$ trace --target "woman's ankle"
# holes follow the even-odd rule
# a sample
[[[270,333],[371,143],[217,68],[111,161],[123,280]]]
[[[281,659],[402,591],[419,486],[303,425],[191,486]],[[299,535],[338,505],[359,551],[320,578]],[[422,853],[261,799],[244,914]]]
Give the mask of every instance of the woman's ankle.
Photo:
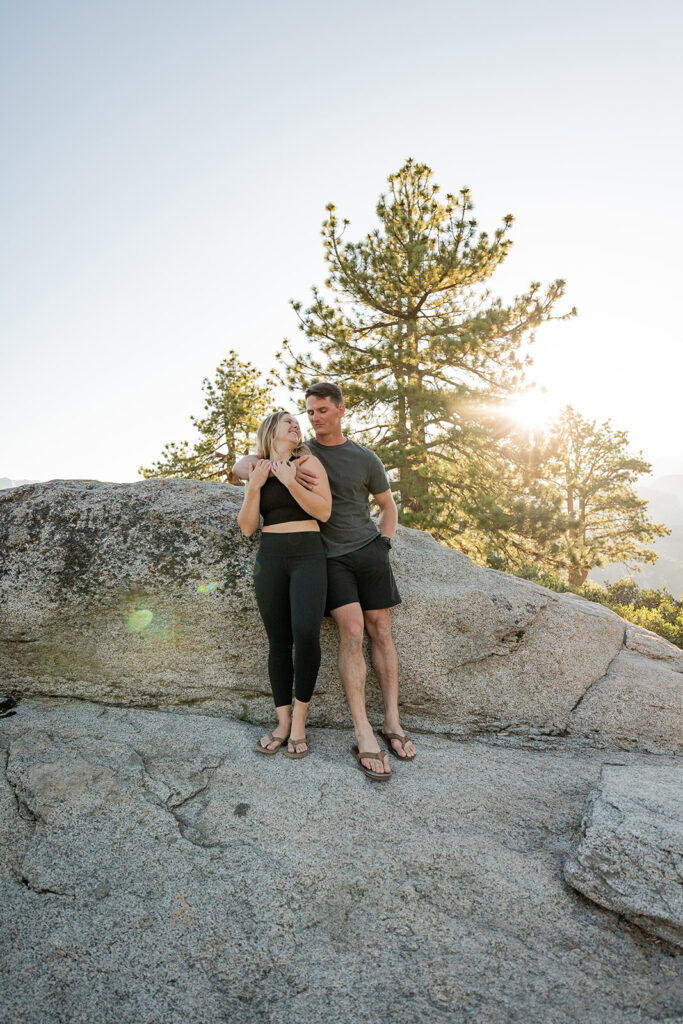
[[[302,705],[302,702],[295,702],[291,723],[292,734],[295,738],[304,737],[308,711],[308,704]]]
[[[287,709],[277,708],[276,711],[278,720],[278,724],[277,728],[280,729],[289,730],[291,726],[292,716],[291,709]]]

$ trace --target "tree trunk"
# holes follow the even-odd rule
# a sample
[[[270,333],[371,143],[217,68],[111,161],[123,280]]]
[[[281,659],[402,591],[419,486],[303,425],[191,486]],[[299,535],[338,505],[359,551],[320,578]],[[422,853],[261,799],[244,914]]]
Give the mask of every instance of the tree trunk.
[[[422,407],[422,381],[418,371],[419,360],[417,326],[416,320],[408,320],[406,324],[406,351],[408,367],[407,379],[408,383],[406,398],[409,416],[409,443],[413,446],[424,446],[426,442],[424,419],[424,411]],[[419,467],[413,455],[408,470],[410,485],[409,507],[412,512],[420,513],[428,507],[429,490],[427,479],[419,473]]]
[[[587,578],[589,572],[589,568],[573,568],[568,571],[568,583],[573,586],[580,587],[582,586]]]

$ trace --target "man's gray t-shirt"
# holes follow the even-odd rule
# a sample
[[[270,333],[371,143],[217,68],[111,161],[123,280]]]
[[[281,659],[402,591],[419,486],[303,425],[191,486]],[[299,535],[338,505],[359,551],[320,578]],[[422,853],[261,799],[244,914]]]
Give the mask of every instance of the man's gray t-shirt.
[[[319,523],[327,557],[337,557],[361,548],[378,536],[377,528],[370,518],[369,497],[389,490],[390,484],[383,464],[375,453],[349,439],[338,445],[326,446],[313,439],[305,442],[313,454],[319,458],[327,472],[332,498],[332,512],[328,521]]]

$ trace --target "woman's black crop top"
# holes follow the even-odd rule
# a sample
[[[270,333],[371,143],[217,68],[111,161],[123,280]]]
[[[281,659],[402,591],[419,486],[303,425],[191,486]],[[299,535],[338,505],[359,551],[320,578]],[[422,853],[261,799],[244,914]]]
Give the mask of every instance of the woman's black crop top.
[[[284,484],[275,477],[269,477],[262,486],[260,494],[260,513],[263,518],[263,527],[293,521],[316,520],[299,505]]]

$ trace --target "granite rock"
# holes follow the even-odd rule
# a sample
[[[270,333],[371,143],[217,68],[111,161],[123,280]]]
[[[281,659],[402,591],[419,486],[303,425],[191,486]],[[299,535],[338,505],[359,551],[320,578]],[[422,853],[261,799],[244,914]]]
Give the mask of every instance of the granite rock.
[[[562,880],[562,864],[572,851],[585,802],[614,754],[573,736],[529,740],[518,736],[465,738],[417,734],[418,758],[411,764],[392,763],[394,778],[378,786],[357,771],[348,731],[311,728],[311,755],[302,761],[256,755],[251,748],[260,731],[247,723],[194,713],[135,709],[53,698],[19,700],[15,715],[0,722],[0,1021],[48,1024],[267,1024],[427,1020],[442,1024],[638,1024],[681,1020],[680,960],[675,947],[584,898]],[[618,758],[634,777],[654,762],[668,772],[674,763],[670,755],[625,751]]]
[[[209,713],[231,713],[252,721],[271,721],[272,702],[266,669],[266,638],[253,596],[252,567],[258,540],[242,538],[236,520],[243,493],[232,485],[184,480],[147,480],[132,484],[57,480],[0,492],[0,686],[14,695],[50,695],[148,707],[183,707]],[[401,666],[401,703],[404,725],[459,733],[510,730],[530,735],[536,733],[589,735],[599,741],[654,750],[680,749],[682,732],[683,653],[662,638],[625,622],[603,606],[475,565],[467,556],[438,544],[426,533],[399,527],[391,558],[404,602],[391,613]],[[349,719],[336,667],[337,630],[328,619],[322,628],[323,662],[311,710],[312,724],[342,726]],[[380,716],[381,702],[376,679],[369,673],[368,704],[371,716]]]
[[[631,766],[609,766],[604,768],[598,785],[590,797],[582,823],[580,837],[564,869],[565,880],[595,902],[616,912],[657,935],[683,947],[683,767],[643,765],[635,769]]]

